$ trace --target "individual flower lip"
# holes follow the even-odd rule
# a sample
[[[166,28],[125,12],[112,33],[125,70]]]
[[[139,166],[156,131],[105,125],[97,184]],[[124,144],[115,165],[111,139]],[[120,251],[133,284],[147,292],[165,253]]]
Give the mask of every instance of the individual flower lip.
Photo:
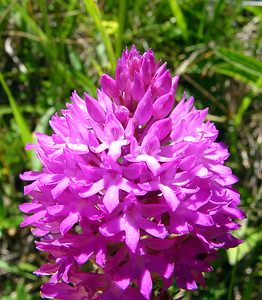
[[[197,283],[204,285],[203,273],[212,271],[210,264],[216,257],[217,249],[235,247],[241,242],[230,234],[240,227],[236,220],[245,218],[244,213],[237,207],[240,203],[239,194],[232,186],[237,180],[231,169],[224,164],[229,155],[226,145],[215,141],[219,133],[211,121],[205,121],[208,109],[196,110],[193,97],[186,100],[186,95],[176,104],[175,97],[178,84],[178,76],[172,77],[165,63],[156,62],[153,51],[149,50],[141,56],[134,46],[130,50],[126,49],[117,63],[115,79],[105,74],[100,79],[101,86],[96,99],[85,93],[83,99],[74,91],[66,109],[50,118],[53,135],[37,134],[38,144],[26,146],[35,150],[42,164],[42,170],[25,172],[20,179],[33,182],[25,187],[24,193],[31,196],[31,201],[20,205],[20,210],[27,214],[20,226],[31,226],[33,234],[41,239],[36,244],[39,250],[49,253],[49,262],[36,271],[36,275],[51,275],[50,282],[42,286],[42,297],[64,299],[151,299],[154,281],[163,280],[162,289],[158,292],[163,292],[175,281],[180,288],[197,289]]]

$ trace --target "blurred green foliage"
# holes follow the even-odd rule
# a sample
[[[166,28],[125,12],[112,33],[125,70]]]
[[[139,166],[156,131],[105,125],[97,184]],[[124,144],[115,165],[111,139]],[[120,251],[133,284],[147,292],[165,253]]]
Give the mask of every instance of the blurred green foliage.
[[[0,7],[0,220],[0,297],[4,300],[10,299],[25,300],[39,299],[39,289],[43,279],[36,278],[32,273],[44,258],[34,250],[33,238],[28,230],[18,228],[22,217],[16,205],[23,202],[22,184],[19,179],[19,173],[29,168],[38,169],[39,165],[33,153],[25,154],[24,143],[34,141],[34,131],[49,132],[48,121],[52,113],[64,107],[74,89],[81,94],[84,90],[95,96],[99,77],[103,72],[112,73],[123,46],[135,44],[141,51],[152,48],[158,58],[167,62],[173,73],[180,74],[181,78],[177,98],[186,90],[188,95],[194,95],[199,108],[210,106],[209,119],[215,122],[221,133],[219,139],[230,145],[231,157],[228,163],[240,179],[238,186],[242,199],[242,205],[248,216],[238,234],[246,242],[237,249],[232,249],[228,253],[222,252],[220,260],[214,263],[214,272],[207,275],[207,287],[195,292],[178,292],[175,287],[170,289],[170,298],[184,295],[184,299],[223,300],[237,300],[262,299],[262,227],[262,103],[261,99],[262,85],[262,7],[258,6],[262,1],[218,0],[140,0],[130,1],[56,0],[0,0]]]

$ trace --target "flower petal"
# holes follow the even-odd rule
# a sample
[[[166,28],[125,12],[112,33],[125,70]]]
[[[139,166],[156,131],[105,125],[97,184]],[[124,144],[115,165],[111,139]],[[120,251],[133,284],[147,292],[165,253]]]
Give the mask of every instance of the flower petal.
[[[60,225],[60,230],[62,235],[63,235],[69,231],[79,220],[79,213],[75,212],[70,212],[68,216],[64,219]]]
[[[166,186],[167,185],[160,184],[159,187],[167,203],[174,212],[178,206],[180,203],[180,202],[175,193],[170,187]]]
[[[159,238],[163,238],[167,236],[168,233],[164,225],[162,224],[157,224],[144,218],[140,218],[138,222],[138,226],[144,230],[151,235]]]
[[[99,123],[104,123],[105,121],[105,113],[104,111],[98,102],[93,98],[86,93],[84,93],[84,96],[86,103],[87,110],[90,115],[93,119],[95,121]]]
[[[141,294],[148,300],[150,300],[152,289],[153,284],[152,283],[151,275],[149,271],[145,269],[141,275],[140,276],[139,285]]]
[[[110,213],[118,206],[119,202],[119,187],[115,185],[110,185],[112,186],[109,186],[103,198],[103,202],[105,206],[109,213]]]
[[[126,244],[133,253],[135,253],[140,237],[140,233],[139,229],[134,223],[132,220],[127,221],[126,219],[124,227],[126,235],[125,238],[125,240]]]
[[[151,119],[153,109],[152,106],[152,96],[151,89],[148,89],[144,96],[143,97],[139,102],[134,115],[134,119],[136,123],[140,125],[144,124],[149,121],[150,117]]]

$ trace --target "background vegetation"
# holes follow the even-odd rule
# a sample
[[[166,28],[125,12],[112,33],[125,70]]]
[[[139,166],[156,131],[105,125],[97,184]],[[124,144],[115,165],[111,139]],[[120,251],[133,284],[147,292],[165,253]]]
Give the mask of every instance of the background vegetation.
[[[21,300],[39,299],[39,289],[43,279],[36,278],[32,273],[41,263],[44,257],[35,252],[33,239],[28,229],[20,229],[19,224],[22,218],[17,206],[24,201],[22,184],[18,174],[30,168],[40,168],[32,152],[24,152],[24,145],[34,140],[34,131],[49,132],[48,121],[52,113],[64,107],[74,89],[81,94],[84,90],[95,96],[99,76],[104,72],[113,73],[116,60],[124,46],[134,44],[142,51],[152,47],[158,57],[167,62],[173,73],[181,74],[180,87],[176,95],[179,100],[184,90],[196,97],[196,107],[210,106],[209,118],[214,121],[221,132],[220,139],[229,145],[232,154],[228,163],[240,180],[238,185],[242,198],[242,205],[248,217],[238,235],[246,241],[238,249],[220,253],[222,258],[214,264],[214,273],[207,275],[207,287],[193,293],[181,291],[177,296],[185,294],[185,299],[215,300],[219,299],[236,300],[262,299],[262,198],[262,103],[261,99],[262,83],[262,43],[261,39],[262,13],[261,1],[213,0],[140,0],[132,1],[100,0],[96,3],[91,0],[37,0],[0,0],[0,207],[0,298],[4,300],[16,299]],[[178,291],[174,288],[169,292],[174,295]]]

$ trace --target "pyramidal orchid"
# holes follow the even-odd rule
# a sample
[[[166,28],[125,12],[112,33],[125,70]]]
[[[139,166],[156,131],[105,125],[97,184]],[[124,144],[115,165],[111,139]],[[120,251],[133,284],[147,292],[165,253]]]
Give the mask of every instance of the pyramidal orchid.
[[[114,79],[107,75],[102,75],[96,100],[85,93],[82,98],[74,91],[66,109],[53,116],[50,123],[54,133],[50,136],[38,132],[36,145],[28,145],[29,150],[34,148],[42,164],[42,170],[38,172],[25,172],[21,178],[32,183],[25,187],[25,195],[30,195],[30,202],[20,205],[20,210],[27,214],[20,226],[31,226],[33,234],[39,238],[36,244],[38,250],[48,253],[48,262],[34,273],[38,275],[50,275],[50,281],[42,286],[42,296],[48,298],[82,300],[86,299],[109,300],[150,300],[153,294],[153,283],[161,282],[158,293],[162,293],[175,282],[178,287],[185,289],[197,289],[197,283],[204,285],[203,273],[212,271],[211,263],[216,257],[217,249],[235,247],[241,242],[230,233],[240,227],[236,220],[246,217],[238,207],[240,201],[239,194],[232,186],[238,180],[224,163],[229,154],[225,144],[216,141],[219,132],[210,121],[206,121],[207,109],[201,110],[195,109],[193,97],[186,99],[186,95],[179,101],[175,100],[178,76],[172,77],[166,65],[156,61],[151,49],[141,56],[134,46],[130,50],[126,49],[118,61]]]

